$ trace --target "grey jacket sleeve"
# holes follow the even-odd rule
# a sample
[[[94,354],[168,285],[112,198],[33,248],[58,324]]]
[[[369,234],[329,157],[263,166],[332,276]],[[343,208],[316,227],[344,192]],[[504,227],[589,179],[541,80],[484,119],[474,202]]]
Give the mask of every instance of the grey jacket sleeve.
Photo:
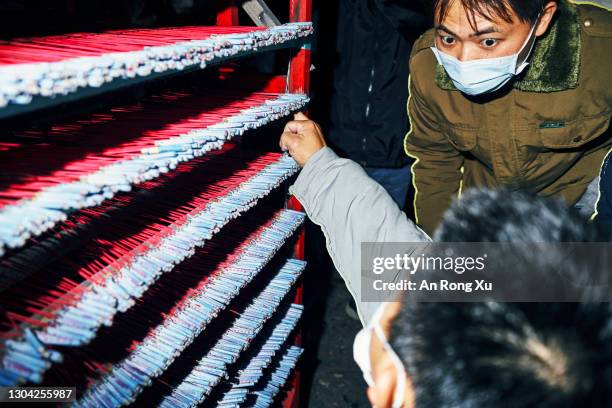
[[[357,310],[362,324],[366,324],[380,303],[361,301],[361,242],[426,242],[430,240],[399,208],[383,187],[370,178],[360,166],[351,160],[339,158],[329,147],[325,147],[314,154],[308,161],[289,191],[300,201],[310,219],[321,228],[326,239],[326,245],[335,267],[343,278],[357,305]]]

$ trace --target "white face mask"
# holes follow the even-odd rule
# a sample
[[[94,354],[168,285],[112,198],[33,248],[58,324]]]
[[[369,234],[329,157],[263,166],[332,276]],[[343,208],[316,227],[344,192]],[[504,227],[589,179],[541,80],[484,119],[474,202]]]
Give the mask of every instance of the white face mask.
[[[397,379],[394,394],[392,408],[401,408],[404,403],[406,384],[406,374],[402,362],[391,347],[380,325],[380,319],[387,303],[383,303],[377,310],[368,325],[358,332],[354,340],[353,349],[354,359],[361,370],[365,381],[370,387],[374,387],[374,381],[372,375],[372,365],[370,359],[370,347],[372,334],[375,333],[391,357],[396,370]]]
[[[453,82],[456,88],[467,95],[476,95],[493,92],[500,89],[503,86],[514,76],[520,74],[528,65],[527,60],[533,48],[535,41],[535,37],[534,33],[537,22],[532,28],[525,42],[519,51],[512,55],[502,57],[481,59],[466,61],[461,61],[448,54],[442,52],[435,46],[431,48],[439,63],[443,66]]]

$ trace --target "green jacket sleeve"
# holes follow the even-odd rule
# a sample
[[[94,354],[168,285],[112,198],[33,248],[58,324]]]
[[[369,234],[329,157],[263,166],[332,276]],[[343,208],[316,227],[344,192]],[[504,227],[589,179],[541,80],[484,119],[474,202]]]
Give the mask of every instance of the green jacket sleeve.
[[[461,168],[463,164],[463,156],[452,146],[440,127],[440,122],[428,107],[426,102],[423,98],[418,85],[412,76],[409,82],[410,92],[408,103],[408,114],[410,122],[410,129],[405,139],[404,146],[406,153],[416,160],[412,167],[413,184],[415,188],[414,208],[417,224],[431,236],[443,215],[459,192],[462,178]]]

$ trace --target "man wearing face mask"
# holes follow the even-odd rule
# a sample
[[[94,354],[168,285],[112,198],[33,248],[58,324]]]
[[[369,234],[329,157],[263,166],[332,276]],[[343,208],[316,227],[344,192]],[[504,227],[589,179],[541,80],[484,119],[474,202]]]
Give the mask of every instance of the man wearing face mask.
[[[408,108],[411,128],[405,139],[405,152],[416,160],[412,168],[415,193],[414,206],[418,224],[429,234],[434,230],[444,212],[463,189],[471,187],[503,187],[513,190],[525,190],[543,196],[563,197],[570,205],[575,205],[598,174],[604,157],[612,142],[608,128],[612,109],[612,91],[609,68],[612,54],[612,14],[604,9],[588,4],[577,5],[564,0],[435,0],[435,28],[425,33],[413,46],[410,64],[410,93]]]

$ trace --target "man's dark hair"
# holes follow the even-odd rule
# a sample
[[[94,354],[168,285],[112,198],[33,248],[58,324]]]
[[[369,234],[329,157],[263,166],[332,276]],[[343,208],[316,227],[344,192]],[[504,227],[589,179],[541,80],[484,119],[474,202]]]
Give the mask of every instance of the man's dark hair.
[[[515,408],[592,407],[608,407],[612,398],[612,309],[610,303],[419,303],[403,308],[393,324],[391,344],[403,363],[414,387],[416,408],[501,407]]]
[[[485,407],[608,407],[612,398],[612,307],[610,303],[598,302],[599,298],[587,297],[583,303],[515,303],[487,302],[459,303],[407,302],[394,322],[391,335],[391,344],[403,363],[415,389],[416,408]],[[436,235],[443,241],[535,242],[574,241],[578,242],[605,241],[608,237],[560,201],[535,197],[528,194],[486,190],[468,192],[447,213]],[[540,257],[536,249],[524,252],[523,256]],[[572,272],[581,274],[578,264]],[[553,256],[544,258],[554,260]]]
[[[579,212],[560,199],[543,198],[524,192],[513,192],[502,189],[496,190],[484,189],[482,190],[469,190],[463,194],[461,200],[455,202],[445,214],[434,235],[434,241],[445,242],[592,242],[609,241],[606,231],[597,225],[588,223]]]
[[[435,21],[442,22],[446,16],[450,7],[455,1],[459,1],[466,11],[466,14],[471,25],[475,27],[474,20],[474,16],[479,15],[487,19],[491,19],[498,18],[509,23],[513,22],[513,15],[516,15],[520,21],[533,24],[544,7],[550,0],[434,0]]]

